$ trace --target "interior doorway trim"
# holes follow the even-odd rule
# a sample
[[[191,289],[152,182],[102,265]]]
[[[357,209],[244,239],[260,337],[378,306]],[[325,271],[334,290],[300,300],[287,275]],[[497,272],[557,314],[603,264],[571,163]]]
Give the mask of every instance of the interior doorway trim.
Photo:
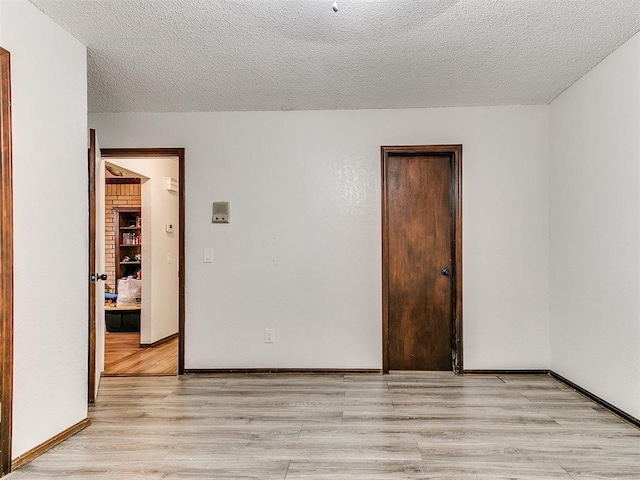
[[[453,226],[452,238],[454,242],[452,263],[454,275],[452,302],[453,329],[452,354],[453,371],[460,376],[463,372],[463,333],[462,310],[462,173],[462,145],[426,145],[422,146],[381,146],[382,200],[382,341],[383,373],[389,372],[389,233],[388,229],[389,219],[386,172],[389,158],[395,156],[422,155],[444,155],[450,157],[452,171],[451,200],[454,221]]]
[[[179,281],[178,287],[179,317],[178,346],[178,375],[184,374],[185,344],[185,196],[184,192],[185,174],[185,148],[106,148],[101,150],[101,154],[103,158],[142,158],[165,157],[178,157],[178,162],[179,178],[178,189],[179,211],[178,233],[179,249],[178,269]]]
[[[12,149],[10,57],[10,53],[0,47],[0,188],[0,337],[0,400],[1,404],[0,421],[0,476],[8,474],[11,469],[13,374],[13,319],[14,311],[13,296],[14,292],[13,275],[14,264],[13,249],[13,207],[12,184]]]

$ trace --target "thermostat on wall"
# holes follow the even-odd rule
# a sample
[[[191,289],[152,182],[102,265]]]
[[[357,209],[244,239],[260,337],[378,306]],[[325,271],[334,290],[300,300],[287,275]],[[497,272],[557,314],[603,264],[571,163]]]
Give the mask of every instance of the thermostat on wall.
[[[229,202],[213,202],[213,208],[212,223],[229,223],[230,214],[229,213]]]

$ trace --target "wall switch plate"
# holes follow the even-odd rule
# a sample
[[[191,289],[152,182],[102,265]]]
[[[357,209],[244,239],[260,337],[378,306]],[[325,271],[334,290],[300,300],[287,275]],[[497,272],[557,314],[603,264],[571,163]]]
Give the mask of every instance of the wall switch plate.
[[[168,252],[166,255],[166,258],[167,264],[172,264],[173,260],[172,253]]]
[[[174,227],[173,223],[168,222],[166,223],[165,224],[165,231],[168,233],[174,233]]]
[[[213,263],[213,252],[212,248],[204,248],[203,253],[203,263]]]
[[[265,343],[274,343],[275,341],[275,330],[271,328],[266,328],[265,331]]]

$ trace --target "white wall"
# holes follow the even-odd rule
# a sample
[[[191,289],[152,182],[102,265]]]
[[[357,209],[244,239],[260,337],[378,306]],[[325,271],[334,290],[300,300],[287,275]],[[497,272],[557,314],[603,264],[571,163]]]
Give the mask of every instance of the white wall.
[[[132,159],[110,158],[109,162],[144,176],[141,186],[142,230],[142,299],[141,322],[141,343],[150,344],[174,334],[178,332],[178,268],[179,242],[178,232],[179,204],[177,192],[171,192],[166,189],[164,178],[168,176],[178,180],[178,158],[136,158]],[[173,223],[174,233],[167,233],[165,227],[165,223]]]
[[[105,147],[186,147],[186,368],[381,368],[381,306],[380,145],[463,143],[464,339],[465,368],[548,368],[547,107],[489,108],[410,110],[153,114],[91,114],[90,121]],[[231,225],[211,225],[211,203],[220,200],[231,201]],[[276,343],[264,344],[264,327],[276,328]],[[202,263],[202,248],[214,248],[214,264]]]
[[[640,35],[636,35],[554,101],[550,109],[550,271],[551,365],[553,370],[634,416],[640,418],[640,185]]]
[[[11,52],[13,131],[15,260],[15,314],[13,456],[18,456],[87,417],[87,274],[87,133],[86,48],[78,42],[26,0],[2,0],[0,4],[0,45]],[[62,271],[64,282],[58,282]]]

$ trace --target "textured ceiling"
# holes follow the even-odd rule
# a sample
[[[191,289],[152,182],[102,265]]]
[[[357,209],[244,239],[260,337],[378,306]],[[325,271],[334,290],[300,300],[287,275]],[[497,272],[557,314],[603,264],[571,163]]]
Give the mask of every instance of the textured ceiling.
[[[89,109],[94,112],[208,111],[390,108],[548,103],[640,29],[640,0],[338,0],[339,11],[334,14],[329,0],[29,0],[88,47]]]

